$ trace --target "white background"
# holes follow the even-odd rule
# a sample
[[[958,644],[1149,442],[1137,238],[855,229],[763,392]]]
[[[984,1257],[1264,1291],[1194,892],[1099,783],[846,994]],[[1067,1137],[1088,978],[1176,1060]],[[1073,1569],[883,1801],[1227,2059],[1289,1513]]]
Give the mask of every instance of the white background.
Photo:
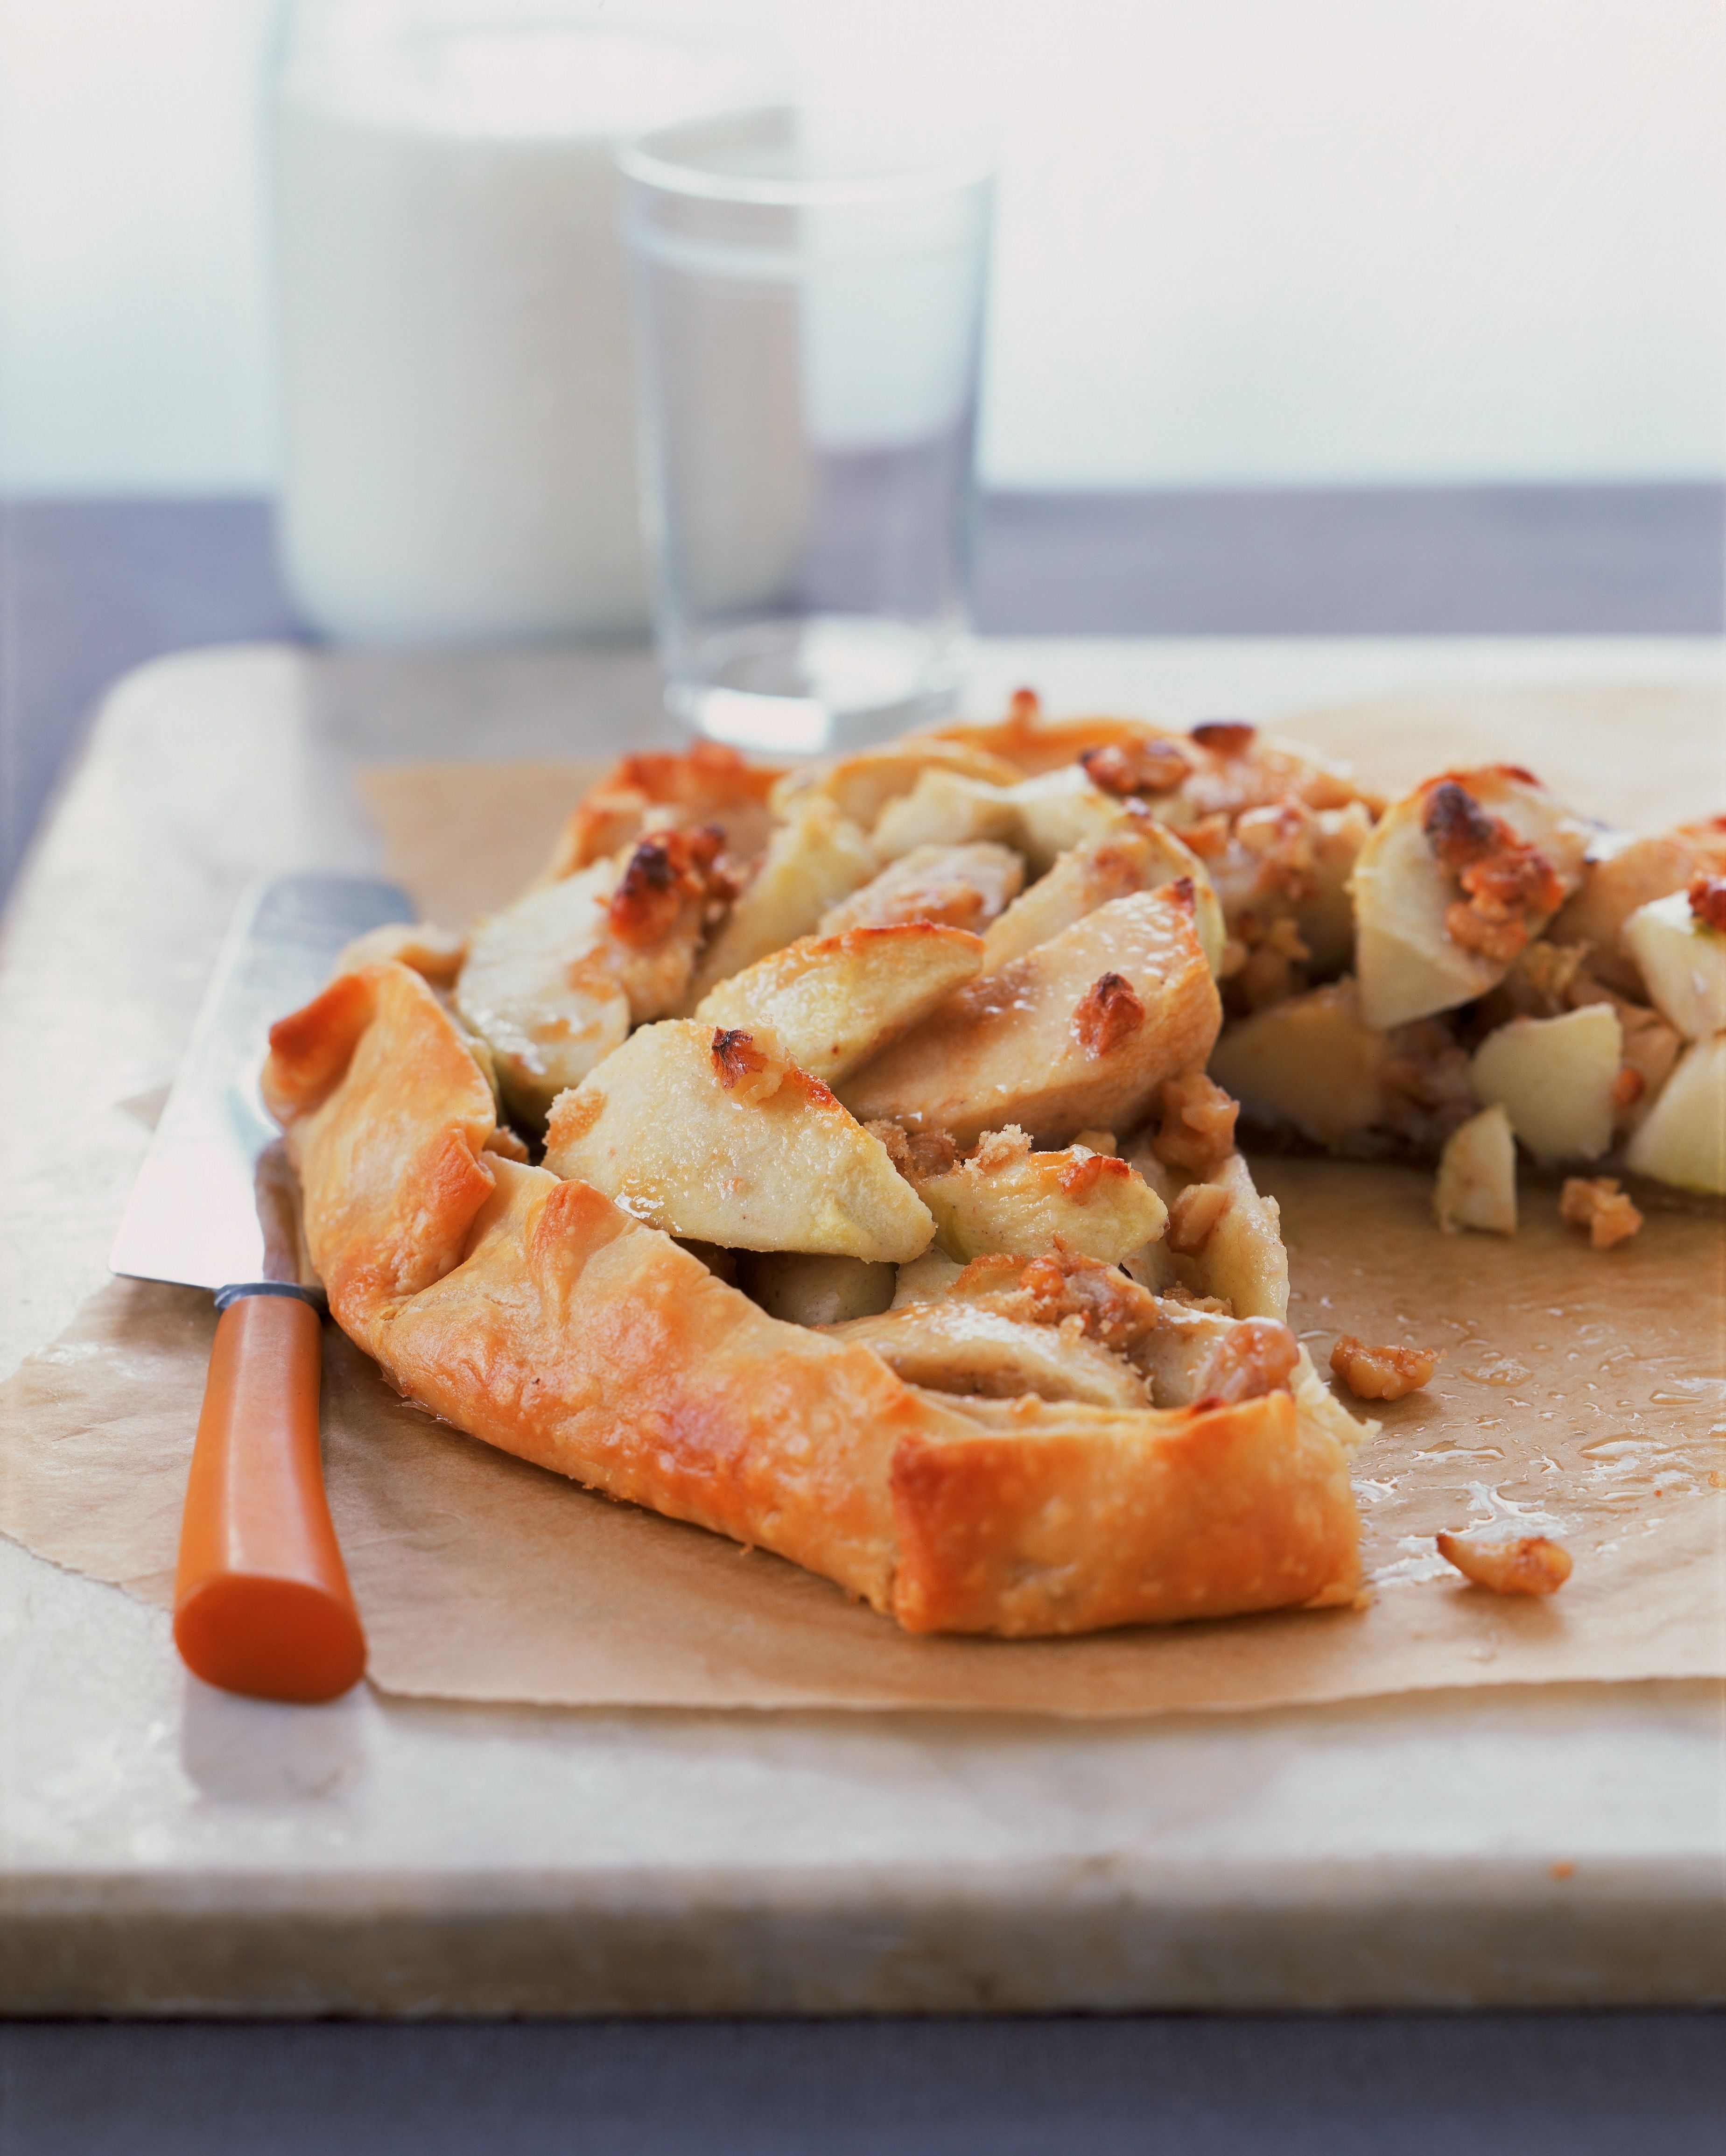
[[[996,484],[1076,485],[1720,475],[1726,458],[1726,0],[784,0],[792,41],[812,70],[860,98],[922,97],[999,126],[1004,152],[1003,201],[986,397],[985,475]],[[266,247],[259,181],[259,85],[274,9],[268,0],[0,0],[0,485],[32,490],[247,488],[269,483],[274,462]]]

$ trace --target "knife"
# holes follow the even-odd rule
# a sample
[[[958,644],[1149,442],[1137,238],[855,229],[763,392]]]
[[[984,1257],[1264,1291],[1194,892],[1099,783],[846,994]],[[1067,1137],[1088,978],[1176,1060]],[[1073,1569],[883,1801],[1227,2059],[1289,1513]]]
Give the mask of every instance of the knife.
[[[176,1576],[173,1637],[186,1666],[209,1684],[254,1697],[310,1703],[338,1697],[363,1675],[366,1647],[323,1489],[319,1423],[323,1291],[305,1284],[296,1178],[257,1087],[271,1024],[320,992],[342,946],[367,928],[414,917],[411,901],[395,886],[370,879],[296,874],[254,886],[242,902],[215,966],[182,1067],[168,1098],[110,1255],[115,1274],[214,1289],[219,1314],[188,1480]]]

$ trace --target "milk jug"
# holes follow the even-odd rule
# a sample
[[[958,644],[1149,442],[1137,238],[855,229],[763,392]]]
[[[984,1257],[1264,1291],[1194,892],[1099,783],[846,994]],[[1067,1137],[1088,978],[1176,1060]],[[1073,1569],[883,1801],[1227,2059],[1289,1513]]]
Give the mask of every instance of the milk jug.
[[[773,66],[754,13],[726,0],[299,0],[287,15],[273,87],[272,123],[282,427],[281,550],[290,590],[310,624],[338,640],[394,645],[464,644],[640,632],[650,611],[638,505],[633,361],[613,162],[615,144],[644,128],[759,96]]]

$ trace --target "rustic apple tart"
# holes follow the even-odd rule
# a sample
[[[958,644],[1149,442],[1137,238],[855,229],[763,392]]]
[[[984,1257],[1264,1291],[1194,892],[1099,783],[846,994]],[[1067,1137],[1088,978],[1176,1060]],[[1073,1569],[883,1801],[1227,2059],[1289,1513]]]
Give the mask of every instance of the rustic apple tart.
[[[543,875],[464,938],[417,927],[362,938],[319,998],[275,1026],[264,1085],[302,1180],[307,1246],[337,1320],[405,1395],[473,1435],[595,1489],[775,1552],[832,1580],[909,1628],[1027,1635],[1352,1602],[1359,1586],[1349,1454],[1362,1433],[1291,1333],[1278,1215],[1235,1145],[1241,1117],[1272,1141],[1436,1159],[1441,1224],[1513,1229],[1517,1144],[1543,1163],[1621,1164],[1698,1189],[1725,1188],[1726,820],[1628,843],[1586,828],[1520,769],[1449,772],[1387,804],[1331,763],[1231,721],[1178,734],[1115,717],[1047,724],[1027,693],[998,725],[950,727],[811,767],[771,773],[716,747],[627,758],[573,813]],[[1605,1248],[1636,1209],[1608,1178],[1566,1185],[1565,1213]],[[1418,1354],[1352,1342],[1355,1369],[1409,1376]]]

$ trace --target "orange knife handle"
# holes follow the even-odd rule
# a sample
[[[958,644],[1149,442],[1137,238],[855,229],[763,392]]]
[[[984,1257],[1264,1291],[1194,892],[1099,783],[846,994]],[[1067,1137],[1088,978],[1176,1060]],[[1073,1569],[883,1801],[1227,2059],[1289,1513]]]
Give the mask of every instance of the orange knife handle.
[[[322,1478],[319,1418],[322,1327],[317,1310],[294,1291],[223,1291],[189,1477],[176,1578],[174,1637],[183,1661],[204,1681],[232,1691],[289,1702],[322,1702],[345,1692],[365,1671],[366,1643],[330,1518]]]

